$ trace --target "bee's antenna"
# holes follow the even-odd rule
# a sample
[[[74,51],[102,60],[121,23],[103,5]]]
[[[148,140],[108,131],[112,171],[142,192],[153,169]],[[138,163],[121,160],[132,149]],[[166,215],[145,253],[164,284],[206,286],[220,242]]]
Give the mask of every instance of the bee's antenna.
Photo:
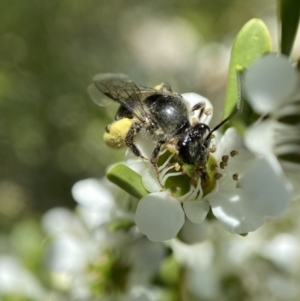
[[[210,140],[209,139],[213,133],[214,132],[217,130],[224,124],[228,121],[234,116],[238,113],[239,109],[237,107],[229,116],[222,121],[216,126],[212,129],[210,131],[207,137],[206,136],[206,140]]]

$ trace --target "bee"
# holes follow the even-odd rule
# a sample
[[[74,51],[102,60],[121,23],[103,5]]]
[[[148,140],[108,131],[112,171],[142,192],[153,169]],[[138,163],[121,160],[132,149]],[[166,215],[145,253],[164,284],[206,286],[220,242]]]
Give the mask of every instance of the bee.
[[[93,78],[93,83],[89,88],[89,93],[94,101],[99,105],[106,105],[98,94],[99,91],[113,101],[120,105],[115,116],[115,122],[107,126],[104,136],[105,141],[110,147],[119,148],[125,146],[129,148],[135,156],[145,159],[138,148],[135,144],[135,136],[140,133],[152,140],[156,143],[151,156],[150,161],[159,182],[159,173],[157,163],[160,152],[162,147],[171,141],[175,146],[179,157],[183,163],[204,167],[207,162],[209,157],[209,146],[213,133],[232,117],[230,116],[224,120],[211,130],[206,123],[200,123],[192,124],[189,119],[191,112],[199,110],[198,121],[204,113],[205,107],[205,102],[199,102],[190,109],[187,103],[181,95],[173,91],[170,85],[165,84],[152,88],[136,84],[125,75],[121,74],[98,74]]]

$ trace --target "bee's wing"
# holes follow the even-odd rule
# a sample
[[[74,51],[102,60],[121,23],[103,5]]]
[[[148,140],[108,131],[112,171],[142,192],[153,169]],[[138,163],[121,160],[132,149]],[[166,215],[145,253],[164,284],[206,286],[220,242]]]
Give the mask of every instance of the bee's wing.
[[[97,74],[93,79],[93,84],[89,88],[89,92],[92,98],[96,104],[102,106],[107,104],[111,99],[117,102],[122,105],[131,112],[138,118],[143,121],[147,117],[143,105],[143,101],[146,97],[158,92],[156,89],[143,86],[137,85],[125,75],[121,74],[109,74]],[[109,98],[110,99],[105,99],[102,94],[102,93]]]
[[[111,99],[110,99],[107,97],[102,93],[100,93],[99,89],[96,87],[94,83],[93,83],[89,85],[87,91],[91,98],[97,105],[102,106],[106,106],[112,103]]]

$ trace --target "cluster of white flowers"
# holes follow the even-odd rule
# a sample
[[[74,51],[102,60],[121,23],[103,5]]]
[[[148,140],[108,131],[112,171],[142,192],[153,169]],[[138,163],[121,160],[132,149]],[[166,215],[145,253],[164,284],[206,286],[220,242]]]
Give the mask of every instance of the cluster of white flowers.
[[[300,150],[299,146],[300,140],[300,79],[299,72],[296,65],[292,65],[288,57],[281,55],[269,54],[258,60],[254,64],[245,74],[245,88],[249,102],[256,112],[270,118],[257,122],[248,129],[245,138],[245,142],[248,148],[254,153],[259,154],[267,159],[278,162],[285,175],[293,187],[293,199],[298,199],[300,196],[300,158]],[[291,161],[280,159],[287,155],[293,155],[295,160]]]
[[[295,206],[291,201],[300,198],[299,140],[300,134],[300,83],[298,71],[285,56],[267,55],[255,63],[242,77],[247,99],[254,110],[263,117],[247,128],[243,137],[233,128],[229,128],[222,134],[217,132],[210,146],[210,158],[207,164],[208,181],[204,181],[175,159],[177,154],[168,146],[159,154],[165,161],[159,165],[159,182],[150,163],[135,156],[127,150],[125,164],[140,175],[145,188],[149,193],[137,200],[106,179],[88,179],[77,182],[72,189],[72,195],[78,204],[75,211],[64,208],[53,208],[42,217],[42,227],[47,236],[44,259],[51,288],[46,289],[14,256],[0,256],[0,296],[12,295],[25,296],[33,300],[92,300],[153,301],[163,299],[166,292],[172,293],[172,284],[167,290],[163,269],[168,264],[175,265],[176,276],[172,281],[185,290],[182,294],[205,300],[242,300],[246,296],[252,301],[251,293],[257,299],[266,299],[271,295],[280,300],[295,300],[300,296],[299,281],[300,243],[299,238],[298,208],[289,211],[289,221],[293,221],[288,231],[277,234],[269,228],[256,230],[264,224],[266,218],[274,219],[282,215],[290,205]],[[200,121],[209,125],[212,107],[208,100],[194,93],[182,94],[188,106],[192,107],[200,101],[205,102],[207,110]],[[150,157],[154,146],[153,142],[138,136],[136,142],[144,157]],[[216,222],[229,232],[243,235],[255,231],[247,240],[238,235],[225,236],[222,229]],[[191,122],[195,122],[197,111],[190,116]],[[261,263],[265,268],[262,273]]]
[[[149,163],[143,162],[127,153],[127,165],[141,174],[144,186],[150,193],[142,198],[138,204],[135,216],[135,220],[138,228],[143,233],[152,241],[165,241],[175,237],[183,226],[185,222],[189,220],[195,228],[201,228],[201,224],[206,217],[210,209],[219,222],[226,230],[234,233],[243,234],[256,230],[263,224],[266,217],[275,218],[279,217],[287,207],[291,198],[291,188],[276,160],[265,156],[259,156],[247,149],[242,138],[234,128],[230,128],[221,136],[218,132],[213,143],[216,147],[216,151],[210,154],[211,158],[207,167],[211,172],[211,182],[213,186],[207,194],[199,178],[196,184],[192,184],[188,193],[178,197],[171,193],[177,189],[161,189]],[[160,180],[164,185],[169,177],[180,177],[183,173],[179,171],[173,172],[168,171],[175,168],[175,164],[170,164],[172,154],[160,168]],[[205,101],[207,107],[211,107],[209,101],[194,93],[183,94],[184,98],[190,106],[200,100]],[[142,150],[150,149],[149,142],[138,138],[137,145]],[[181,183],[177,180],[175,185],[180,187]],[[208,120],[202,121],[208,123],[209,119]]]
[[[136,202],[113,184],[109,183],[106,179],[88,179],[77,182],[73,187],[72,194],[78,204],[75,215],[70,209],[60,208],[53,208],[45,214],[42,221],[43,228],[51,239],[45,254],[45,262],[53,285],[57,290],[64,291],[77,300],[92,300],[97,297],[106,298],[112,296],[117,300],[130,300],[134,301],[143,300],[157,300],[159,293],[155,286],[151,286],[151,280],[158,271],[160,263],[165,255],[165,251],[162,245],[150,242],[133,227],[126,231],[112,231],[111,226],[122,219],[133,222],[133,215],[128,209],[129,202]],[[117,200],[121,200],[121,206],[118,206]],[[127,201],[127,211],[123,209]]]

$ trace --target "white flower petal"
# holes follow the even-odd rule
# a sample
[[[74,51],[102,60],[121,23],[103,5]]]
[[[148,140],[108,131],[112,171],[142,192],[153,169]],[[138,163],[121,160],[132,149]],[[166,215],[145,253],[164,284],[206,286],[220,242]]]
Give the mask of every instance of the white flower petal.
[[[201,200],[199,201],[187,201],[183,203],[183,207],[186,215],[190,221],[196,224],[201,223],[203,222],[206,217],[210,207],[209,203],[205,200]]]
[[[294,263],[299,261],[300,247],[299,240],[294,236],[290,234],[285,233],[281,233],[274,237],[269,243],[264,246],[262,252],[265,256],[273,261],[273,262],[286,271],[291,272],[296,272],[298,267]]]
[[[192,222],[188,219],[186,219],[184,224],[180,231],[178,236],[180,240],[188,244],[192,244],[200,242],[204,240],[208,237],[209,229],[209,227],[205,221],[199,224],[196,224]]]
[[[280,163],[284,171],[285,175],[293,187],[293,200],[299,200],[300,198],[300,164],[298,164],[286,161],[281,160]]]
[[[282,55],[278,56],[273,54],[269,54],[258,60],[245,72],[244,83],[245,91],[247,95],[247,98],[254,110],[260,113],[269,113],[273,111],[295,91],[298,82],[296,70],[294,69],[289,61],[288,57]]]
[[[219,161],[221,160],[222,156],[227,155],[229,156],[228,166],[226,167],[226,171],[231,171],[230,176],[233,173],[241,173],[245,171],[251,164],[255,156],[249,152],[246,148],[243,140],[241,136],[237,132],[235,128],[228,128],[224,134],[217,145],[216,152],[212,155]],[[230,155],[231,151],[238,151],[238,155],[231,157]]]
[[[156,287],[149,287],[136,285],[131,288],[128,295],[123,296],[120,300],[121,301],[152,301],[161,300],[161,294],[160,290],[156,289]]]
[[[0,256],[0,298],[4,295],[13,295],[26,297],[31,300],[45,300],[45,293],[42,288],[40,284],[22,265],[17,258],[10,256]]]
[[[72,194],[75,200],[81,205],[95,209],[104,210],[109,210],[113,207],[114,203],[114,196],[112,192],[108,187],[105,180],[99,180],[90,178],[92,179],[87,179],[79,181],[73,185],[72,190]]]
[[[217,263],[221,263],[218,259],[219,257],[213,244],[212,240],[208,240],[202,243],[191,245],[185,244],[175,239],[169,242],[173,250],[174,257],[187,268],[188,277],[189,281],[187,283],[189,291],[202,300],[221,300],[220,295],[220,279],[223,273],[223,266]]]
[[[228,189],[224,188],[207,200],[210,202],[213,213],[225,229],[234,233],[247,233],[255,230],[261,226],[264,222],[264,217],[271,217],[275,218],[281,215],[286,208],[290,200],[290,189],[278,167],[271,165],[269,160],[263,159],[258,160],[249,168],[240,182],[241,188],[233,189]],[[272,163],[276,165],[277,161]]]
[[[273,144],[273,121],[269,120],[268,121],[264,121],[259,123],[255,123],[255,124],[247,128],[247,129],[244,140],[246,145],[248,149],[254,153],[259,154],[266,156],[269,156],[273,151],[272,152]]]
[[[280,216],[286,208],[291,199],[291,187],[286,181],[279,165],[277,161],[270,158],[266,159],[261,159],[256,161],[246,173],[240,184],[247,195],[252,197],[251,207],[259,211],[266,216],[275,218]]]
[[[285,136],[281,138],[289,140],[289,131],[288,129],[289,127],[271,120],[259,123],[257,123],[248,128],[245,137],[245,143],[249,149],[253,152],[260,154],[268,158],[274,157],[274,152],[273,148],[274,142],[273,138],[276,133],[276,128],[279,132],[282,125],[284,131],[286,126],[287,128]],[[292,185],[293,187],[293,199],[297,199],[300,198],[300,165],[295,163],[290,162],[281,160],[280,163],[283,169],[285,175]],[[276,151],[277,155],[286,146],[289,151],[291,150],[291,146],[287,145],[283,143],[281,148],[277,147]]]
[[[224,190],[208,199],[211,205],[212,211],[214,215],[225,229],[230,232],[235,233],[247,233],[255,230],[262,225],[264,221],[264,217],[260,215],[257,215],[250,211],[243,197],[243,193],[241,189],[228,190]]]
[[[141,158],[136,157],[128,148],[125,155],[125,161],[126,165],[136,172],[141,175],[143,171],[150,167],[151,165],[149,162]]]
[[[109,210],[91,210],[91,209],[84,206],[78,205],[76,209],[79,215],[88,227],[90,229],[95,229],[99,227],[99,226],[108,222],[111,220],[111,211]]]
[[[62,236],[53,241],[46,252],[45,258],[47,267],[52,271],[68,273],[72,274],[80,271],[84,268],[86,261],[84,249],[82,242],[69,235],[62,235]]]
[[[157,192],[161,190],[162,188],[159,183],[155,174],[152,167],[147,169],[142,173],[142,179],[143,185],[147,191],[152,192]]]
[[[142,198],[138,204],[136,212],[135,219],[137,226],[141,232],[147,236],[149,240],[154,241],[163,241],[171,239],[175,237],[183,225],[184,221],[184,213],[180,203],[177,199],[170,195],[166,191],[160,192],[152,193]]]
[[[277,122],[273,122],[273,128],[274,142],[275,140],[273,151],[276,156],[278,156],[290,154],[296,154],[300,155],[300,150],[299,146],[300,140],[300,123],[298,125],[288,125],[283,123]],[[299,122],[300,122],[300,118],[299,117]]]
[[[152,153],[156,145],[156,142],[155,142],[151,139],[149,137],[145,137],[145,136],[141,134],[137,134],[134,139],[135,140],[135,144],[139,150],[142,156],[148,159],[150,159],[152,155]],[[137,157],[129,150],[126,153],[125,161],[127,162],[127,161],[135,158],[141,160],[141,159]],[[142,160],[145,162],[148,162],[144,160]]]
[[[56,207],[56,208],[51,209],[44,214],[42,218],[42,226],[45,232],[50,235],[57,234],[63,232],[69,232],[84,233],[85,231],[83,224],[79,221],[79,220],[73,213],[73,212],[68,209],[60,207]]]
[[[166,255],[166,251],[164,247],[161,243],[154,243],[150,241],[145,237],[144,237],[131,245],[129,255],[129,261],[132,267],[130,275],[128,280],[127,285],[130,283],[135,284],[148,284],[155,276],[159,270],[162,261]]]
[[[168,245],[172,248],[174,256],[180,263],[185,265],[189,267],[197,267],[199,271],[204,269],[209,268],[215,259],[215,251],[214,246],[212,240],[207,240],[201,243],[192,245],[188,245],[177,239],[169,241],[165,244]]]

